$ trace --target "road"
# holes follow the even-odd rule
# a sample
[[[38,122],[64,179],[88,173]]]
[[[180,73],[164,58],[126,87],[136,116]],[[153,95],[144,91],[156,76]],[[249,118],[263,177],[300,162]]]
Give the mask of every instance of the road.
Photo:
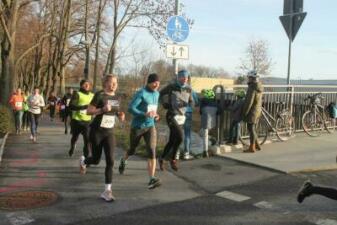
[[[117,199],[114,203],[107,203],[101,200],[99,196],[104,187],[104,159],[99,166],[88,167],[88,173],[83,176],[79,174],[78,159],[81,154],[81,144],[79,144],[73,158],[69,158],[67,154],[70,137],[63,134],[62,124],[57,122],[52,124],[44,120],[40,130],[41,134],[37,144],[31,144],[27,133],[19,136],[11,135],[7,141],[0,169],[0,207],[3,203],[1,198],[9,194],[25,191],[50,191],[58,195],[57,201],[50,205],[38,208],[30,208],[19,210],[0,210],[0,225],[67,225],[150,224],[160,224],[175,225],[186,224],[215,225],[222,224],[229,225],[250,224],[264,225],[277,224],[306,225],[310,224],[329,225],[337,224],[336,202],[319,196],[313,196],[307,199],[301,204],[296,203],[296,192],[305,179],[310,179],[315,183],[337,186],[336,171],[322,171],[318,172],[285,174],[235,161],[219,157],[179,162],[179,172],[167,171],[157,173],[163,181],[163,186],[153,190],[148,190],[146,186],[147,180],[145,159],[137,157],[131,158],[124,175],[118,175],[117,160],[114,167],[113,192]],[[118,160],[123,151],[118,148],[115,158]]]

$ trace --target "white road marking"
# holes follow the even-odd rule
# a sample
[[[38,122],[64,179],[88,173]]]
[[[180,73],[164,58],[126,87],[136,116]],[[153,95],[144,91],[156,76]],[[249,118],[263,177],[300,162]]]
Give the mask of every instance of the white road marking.
[[[266,209],[272,211],[277,211],[282,213],[283,214],[287,214],[291,213],[287,210],[282,209],[281,207],[277,206],[265,201],[261,201],[261,202],[256,203],[253,205],[261,209]]]
[[[314,223],[318,224],[316,225],[337,225],[337,221],[336,220],[326,219],[320,219]]]
[[[246,196],[231,192],[227,191],[222,191],[224,192],[220,192],[215,195],[217,196],[231,200],[238,202],[246,201],[247,200],[251,198],[247,196]]]
[[[31,217],[27,212],[21,212],[17,213],[10,213],[6,215],[8,219],[12,225],[22,225],[30,223],[34,221]]]

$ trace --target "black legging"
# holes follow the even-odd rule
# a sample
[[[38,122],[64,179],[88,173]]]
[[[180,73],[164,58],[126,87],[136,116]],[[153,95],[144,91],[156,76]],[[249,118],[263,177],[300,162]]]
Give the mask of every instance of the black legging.
[[[252,123],[248,123],[247,126],[250,136],[250,142],[251,146],[253,143],[254,145],[257,140],[256,125],[257,124]]]
[[[50,106],[50,118],[53,119],[55,118],[55,110],[56,110],[55,106]]]
[[[337,200],[337,190],[335,188],[329,187],[313,186],[310,190],[310,194],[316,194],[321,195],[334,200]]]
[[[169,140],[165,147],[163,152],[161,156],[162,159],[169,160],[174,160],[176,156],[178,149],[183,140],[183,125],[178,125],[175,121],[173,117],[174,117],[174,115],[167,113],[166,116],[167,123],[169,127],[170,131]]]
[[[83,155],[86,157],[88,157],[89,153],[88,145],[89,135],[89,122],[79,121],[73,119],[71,122],[72,135],[71,142],[71,147],[73,150],[80,134],[82,134],[83,138],[84,145],[83,148]]]
[[[71,121],[71,113],[70,109],[65,109],[63,113],[63,118],[62,118],[64,122],[65,130],[65,132],[68,132],[68,117]]]
[[[98,164],[100,161],[103,149],[104,149],[105,157],[106,161],[105,174],[105,184],[111,184],[112,182],[112,177],[114,161],[115,138],[113,132],[105,130],[104,128],[92,128],[90,132],[90,142],[92,146],[92,157],[88,158],[86,158],[84,163],[87,165],[94,164]]]

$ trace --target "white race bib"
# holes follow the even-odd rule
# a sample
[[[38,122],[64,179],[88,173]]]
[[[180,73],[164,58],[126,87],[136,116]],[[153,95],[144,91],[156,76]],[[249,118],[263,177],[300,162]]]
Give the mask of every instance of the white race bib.
[[[112,107],[119,107],[119,101],[117,100],[108,100],[107,104],[111,106]]]
[[[53,106],[56,104],[54,102],[50,102],[50,105]]]
[[[69,106],[70,102],[70,99],[67,99],[66,102],[66,106]]]
[[[82,114],[85,114],[86,116],[87,112],[87,109],[83,109],[85,110],[80,110],[81,115]]]
[[[18,108],[22,108],[23,103],[21,102],[15,102],[15,107]]]
[[[64,110],[65,109],[65,105],[61,105],[61,110]]]
[[[175,114],[174,119],[178,125],[183,125],[185,123],[186,117],[183,115],[176,115]]]
[[[150,104],[147,106],[147,112],[151,112],[152,111],[156,113],[157,111],[158,105]]]
[[[100,126],[100,127],[105,128],[113,128],[115,124],[115,116],[109,115],[103,115],[102,120]]]

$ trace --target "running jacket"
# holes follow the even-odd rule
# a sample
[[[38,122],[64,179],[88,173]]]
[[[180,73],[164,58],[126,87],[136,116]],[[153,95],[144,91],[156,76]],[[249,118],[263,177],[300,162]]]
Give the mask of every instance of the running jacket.
[[[134,96],[132,100],[129,105],[128,110],[133,116],[132,122],[131,125],[133,128],[146,128],[154,126],[155,124],[154,118],[147,117],[145,116],[148,111],[148,107],[154,106],[158,107],[159,96],[159,92],[157,91],[153,91],[146,87],[138,91]]]

